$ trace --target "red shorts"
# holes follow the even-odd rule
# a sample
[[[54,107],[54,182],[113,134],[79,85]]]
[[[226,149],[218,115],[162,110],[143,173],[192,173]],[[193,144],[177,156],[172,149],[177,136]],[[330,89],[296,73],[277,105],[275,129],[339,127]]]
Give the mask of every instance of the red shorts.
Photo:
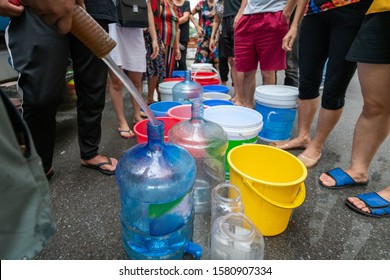
[[[282,41],[288,30],[288,24],[281,11],[273,13],[260,13],[249,15],[243,15],[237,24],[234,33],[234,45],[235,65],[237,70],[241,72],[247,72],[257,70],[258,63],[260,62],[260,69],[264,71],[271,71],[284,70],[286,67],[286,53],[282,48]]]

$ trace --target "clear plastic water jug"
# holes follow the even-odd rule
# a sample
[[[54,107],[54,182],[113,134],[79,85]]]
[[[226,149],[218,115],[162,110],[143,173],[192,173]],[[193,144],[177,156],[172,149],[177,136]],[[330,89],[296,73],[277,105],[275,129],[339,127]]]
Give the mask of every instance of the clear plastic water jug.
[[[229,213],[244,213],[244,207],[243,203],[241,199],[241,195],[240,191],[236,186],[232,184],[227,182],[222,182],[212,189],[211,206],[211,226],[216,219]]]
[[[173,88],[172,87],[173,101],[179,102],[183,104],[187,104],[191,103],[193,99],[199,98],[199,94],[200,96],[203,92],[203,87],[198,83],[191,80],[191,71],[187,70],[185,72],[185,78],[182,82],[175,84]]]
[[[121,208],[120,217],[122,228],[122,236],[124,248],[130,259],[181,259],[186,252],[193,254],[196,258],[200,258],[202,248],[192,243],[193,223],[194,214],[193,207],[193,187],[196,175],[196,167],[195,162],[191,155],[183,148],[173,144],[163,142],[164,125],[163,121],[157,121],[157,125],[152,125],[149,121],[147,129],[148,139],[147,144],[138,144],[127,151],[118,162],[116,173],[116,178],[120,193]]]
[[[190,120],[183,121],[174,125],[168,133],[168,141],[183,147],[192,155],[196,162],[197,171],[196,175],[196,179],[194,187],[194,203],[195,213],[209,213],[211,209],[211,189],[220,183],[225,181],[225,173],[224,169],[225,163],[225,155],[228,145],[228,139],[227,134],[222,127],[215,123],[204,119],[203,114],[202,92],[198,90],[198,96],[195,95],[195,88],[191,97],[192,103],[192,116]]]
[[[211,259],[220,260],[262,260],[264,257],[264,239],[260,231],[256,228],[248,217],[241,213],[230,213],[216,219],[213,224],[211,235]]]

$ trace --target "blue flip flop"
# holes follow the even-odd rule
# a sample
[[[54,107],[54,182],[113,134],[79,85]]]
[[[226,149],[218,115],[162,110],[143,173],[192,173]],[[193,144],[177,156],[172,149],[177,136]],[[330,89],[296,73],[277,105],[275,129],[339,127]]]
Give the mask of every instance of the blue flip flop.
[[[340,189],[350,187],[361,186],[365,186],[368,184],[369,180],[362,182],[358,183],[343,170],[340,168],[335,168],[325,173],[334,179],[336,183],[334,186],[327,186],[323,184],[321,180],[319,180],[319,184],[324,187],[330,189]]]
[[[352,210],[363,215],[377,218],[390,217],[390,202],[384,199],[376,193],[374,192],[370,192],[372,193],[368,193],[357,195],[356,197],[363,201],[370,210],[370,213],[365,212],[358,208],[346,199],[346,205]]]

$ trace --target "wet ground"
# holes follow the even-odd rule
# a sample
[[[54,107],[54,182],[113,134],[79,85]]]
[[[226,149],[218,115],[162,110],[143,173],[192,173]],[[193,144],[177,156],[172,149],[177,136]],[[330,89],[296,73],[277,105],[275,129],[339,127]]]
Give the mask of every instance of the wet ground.
[[[364,192],[376,191],[390,184],[390,139],[386,140],[375,157],[370,168],[370,184],[366,187],[358,187],[339,190],[328,190],[318,185],[318,178],[321,172],[337,167],[347,167],[349,162],[354,125],[361,110],[362,102],[359,84],[355,75],[348,90],[345,110],[339,123],[330,136],[325,145],[322,158],[317,166],[309,170],[305,183],[307,191],[306,201],[294,210],[286,231],[277,236],[265,238],[265,259],[276,260],[305,260],[316,259],[321,260],[390,259],[390,219],[375,219],[363,216],[349,210],[344,203],[346,197]],[[57,223],[57,232],[44,250],[37,258],[43,260],[81,259],[110,260],[127,258],[122,246],[119,213],[120,208],[118,190],[114,177],[105,176],[96,171],[84,168],[80,165],[77,138],[76,112],[74,106],[68,104],[62,106],[57,117],[57,138],[54,162],[56,172],[49,183],[54,213]],[[116,118],[108,93],[102,123],[103,134],[99,152],[119,159],[126,150],[136,144],[136,139],[126,140],[118,136]],[[194,226],[194,241],[202,245],[204,249],[203,259],[209,259],[209,247],[210,233],[209,217],[196,215]],[[125,99],[127,118],[132,121],[129,94],[126,93]],[[283,73],[279,73],[278,84],[283,82]],[[12,95],[12,85],[7,89]],[[297,150],[291,152],[296,155],[301,151]],[[296,126],[292,134],[296,134]]]

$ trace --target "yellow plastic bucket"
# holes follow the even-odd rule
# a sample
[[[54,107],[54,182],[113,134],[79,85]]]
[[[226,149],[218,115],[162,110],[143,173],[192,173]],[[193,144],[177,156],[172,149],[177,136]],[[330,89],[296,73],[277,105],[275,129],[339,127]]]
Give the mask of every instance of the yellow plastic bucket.
[[[307,175],[307,170],[300,160],[293,155],[287,152],[271,146],[256,144],[239,145],[228,152],[228,160],[230,167],[230,182],[236,185],[240,190],[244,207],[244,212],[254,223],[264,236],[273,236],[282,233],[287,227],[293,209],[301,205],[305,201],[306,192],[304,181]]]

